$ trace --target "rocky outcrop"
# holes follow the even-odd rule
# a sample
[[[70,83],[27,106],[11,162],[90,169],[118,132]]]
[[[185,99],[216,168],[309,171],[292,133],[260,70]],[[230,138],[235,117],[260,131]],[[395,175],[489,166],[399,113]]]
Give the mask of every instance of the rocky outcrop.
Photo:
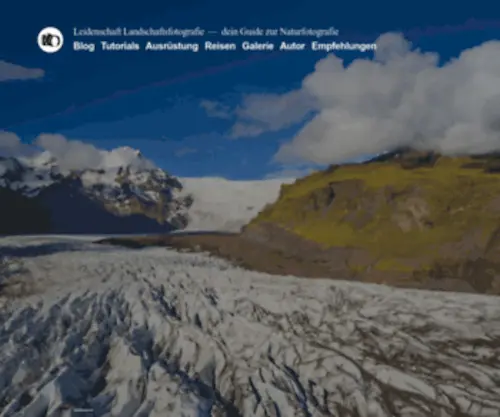
[[[325,171],[315,173],[292,184],[283,186],[280,197],[276,203],[267,207],[245,227],[244,236],[304,258],[311,257],[335,270],[338,276],[365,281],[412,286],[500,293],[500,172],[500,157],[496,155],[482,155],[470,157],[445,157],[433,152],[398,150],[363,164],[334,166]]]

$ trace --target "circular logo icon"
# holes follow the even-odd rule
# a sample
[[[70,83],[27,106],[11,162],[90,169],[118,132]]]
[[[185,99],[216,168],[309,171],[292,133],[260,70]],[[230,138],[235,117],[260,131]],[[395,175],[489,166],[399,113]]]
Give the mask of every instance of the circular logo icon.
[[[62,48],[64,40],[62,34],[60,30],[54,27],[46,27],[39,32],[37,39],[37,43],[41,50],[47,53],[54,53],[58,51]]]

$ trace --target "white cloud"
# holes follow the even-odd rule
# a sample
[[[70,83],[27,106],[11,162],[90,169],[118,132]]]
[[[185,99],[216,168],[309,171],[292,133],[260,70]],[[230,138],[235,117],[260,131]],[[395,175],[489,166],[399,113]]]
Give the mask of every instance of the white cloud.
[[[22,143],[20,138],[15,134],[11,132],[0,131],[0,157],[8,157],[29,156],[37,152],[29,145]]]
[[[279,162],[305,161],[322,164],[334,163],[354,159],[360,155],[376,154],[395,147],[408,145],[429,148],[448,153],[486,152],[500,149],[500,41],[491,41],[465,51],[457,58],[440,67],[438,55],[414,50],[400,34],[385,34],[377,40],[377,49],[374,59],[358,59],[345,67],[341,59],[331,54],[317,63],[314,71],[305,78],[300,89],[281,95],[253,95],[245,98],[241,107],[237,112],[239,119],[232,129],[240,129],[238,125],[244,124],[248,130],[258,128],[261,132],[281,129],[306,120],[307,115],[315,114],[291,141],[282,145],[275,158]]]
[[[43,77],[45,73],[44,70],[36,68],[28,68],[18,65],[10,63],[0,60],[0,82],[6,81],[21,80],[35,79]]]
[[[315,107],[313,97],[303,90],[298,90],[283,94],[250,94],[244,97],[242,104],[235,110],[239,121],[234,124],[229,135],[233,138],[248,137],[254,137],[269,131],[277,131],[291,126],[303,120],[309,115]]]
[[[200,105],[206,112],[209,117],[224,119],[230,119],[232,116],[231,111],[229,107],[221,103],[215,101],[207,100],[201,100]]]
[[[249,122],[243,123],[245,122],[236,122],[232,127],[230,132],[229,137],[234,139],[242,137],[254,137],[259,136],[267,130],[265,128],[256,124]]]
[[[87,169],[106,169],[127,166],[138,169],[149,169],[155,167],[154,163],[141,155],[139,151],[129,147],[121,147],[110,150],[104,150],[78,140],[69,140],[62,135],[56,134],[41,134],[30,144],[22,143],[19,137],[13,133],[0,131],[0,156],[15,157],[33,157],[45,152],[57,160],[58,164],[62,171],[67,171]]]
[[[42,149],[47,151],[58,160],[61,169],[65,170],[90,168],[95,169],[99,168],[102,163],[103,156],[101,152],[92,145],[84,143],[80,141],[68,141],[64,136],[56,134],[42,134],[33,142]]]
[[[64,136],[57,134],[42,134],[35,140],[34,144],[40,148],[49,152],[57,160],[59,165],[62,170],[98,169],[113,168],[123,166],[129,166],[141,169],[148,169],[154,167],[154,163],[143,157],[140,152],[129,147],[121,147],[109,151],[96,148],[95,146],[76,140],[68,140]]]

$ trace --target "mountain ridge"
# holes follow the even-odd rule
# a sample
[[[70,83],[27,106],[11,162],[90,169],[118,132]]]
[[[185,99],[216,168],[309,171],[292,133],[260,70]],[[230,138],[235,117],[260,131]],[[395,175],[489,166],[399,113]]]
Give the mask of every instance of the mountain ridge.
[[[51,219],[50,226],[41,229],[47,232],[64,233],[136,233],[166,232],[185,227],[187,223],[186,212],[190,203],[190,198],[178,196],[183,187],[179,180],[146,160],[138,151],[125,147],[108,152],[98,165],[71,169],[63,165],[47,151],[41,153],[31,158],[21,157],[0,158],[0,188],[11,191],[10,196],[11,201],[3,200],[4,206],[15,205],[12,199],[27,198],[31,200],[30,207],[31,215],[36,217],[38,212],[49,211]],[[10,219],[2,218],[4,225],[0,230],[10,230],[6,225],[11,220],[16,209],[10,208]],[[15,198],[12,193],[18,193]]]
[[[46,151],[29,158],[0,157],[0,189],[5,190],[2,203],[6,214],[0,218],[0,234],[14,233],[16,229],[23,233],[104,233],[108,234],[163,233],[178,230],[215,230],[237,232],[266,205],[276,199],[282,183],[290,180],[233,181],[215,177],[195,178],[178,178],[155,166],[138,151],[125,147],[109,151],[99,164],[94,164],[86,168],[70,169]],[[22,219],[12,219],[17,216],[15,206],[22,199],[27,211],[22,215],[40,219],[40,227],[22,228]],[[46,220],[46,212],[50,212],[50,222]]]

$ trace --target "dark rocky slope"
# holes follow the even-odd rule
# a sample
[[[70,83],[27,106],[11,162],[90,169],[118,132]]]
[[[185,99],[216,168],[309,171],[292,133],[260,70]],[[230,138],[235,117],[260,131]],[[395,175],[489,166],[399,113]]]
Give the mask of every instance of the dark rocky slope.
[[[0,235],[13,234],[48,233],[51,229],[50,212],[46,209],[36,200],[24,196],[20,193],[9,189],[0,187]]]

